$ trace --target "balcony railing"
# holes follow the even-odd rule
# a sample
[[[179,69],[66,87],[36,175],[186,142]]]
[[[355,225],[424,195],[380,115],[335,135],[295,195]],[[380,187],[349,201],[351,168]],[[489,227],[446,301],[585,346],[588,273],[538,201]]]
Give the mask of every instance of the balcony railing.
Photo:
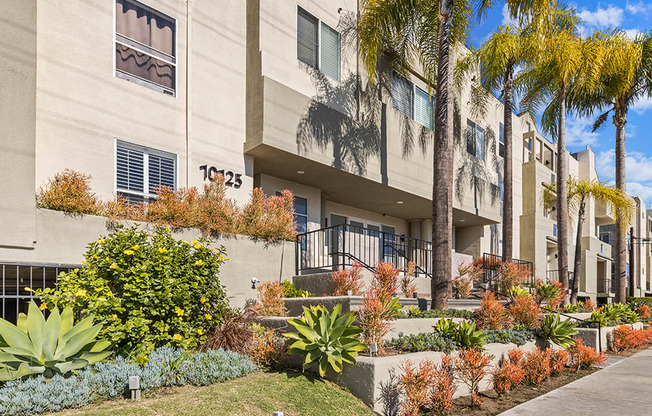
[[[502,256],[495,254],[485,253],[483,256],[483,283],[490,283],[499,278],[500,272],[500,267],[502,263]],[[532,262],[518,259],[512,259],[512,262],[516,264],[520,268],[528,269],[530,278],[528,282],[524,282],[529,284],[533,283],[534,275],[534,267]]]
[[[416,276],[432,277],[431,270],[432,251],[430,242],[391,233],[351,225],[343,224],[304,233],[297,236],[296,251],[296,274],[302,274],[337,270],[352,266],[356,261],[370,271],[375,270],[375,266],[382,261],[392,263],[395,267],[403,270],[407,268],[410,261],[414,262]]]
[[[561,282],[560,275],[560,271],[558,270],[548,270],[546,273],[546,280],[548,283],[553,282]],[[569,290],[573,287],[574,277],[574,272],[570,271],[568,271],[568,284]]]

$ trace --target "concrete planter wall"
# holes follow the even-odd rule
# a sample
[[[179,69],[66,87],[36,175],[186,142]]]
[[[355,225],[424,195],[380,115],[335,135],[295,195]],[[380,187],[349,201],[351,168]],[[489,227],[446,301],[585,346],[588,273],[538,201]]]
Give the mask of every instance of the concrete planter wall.
[[[600,352],[604,352],[611,348],[613,340],[613,332],[616,327],[603,327],[599,330],[596,328],[575,328],[580,333],[574,337],[577,339],[581,339],[583,344],[591,347]],[[635,329],[643,329],[643,324],[639,322],[630,325]]]
[[[439,352],[427,351],[382,357],[358,357],[356,365],[345,365],[342,374],[329,373],[327,377],[340,385],[349,389],[353,395],[359,398],[367,405],[380,414],[385,414],[383,404],[379,402],[382,385],[390,382],[390,372],[395,371],[398,376],[401,363],[408,359],[416,365],[427,358],[436,364],[440,364],[443,353]],[[489,344],[485,346],[485,350],[493,355],[492,365],[496,366],[509,350],[518,347],[514,344]],[[458,387],[454,397],[469,395],[470,391],[465,385],[458,382]],[[487,375],[480,384],[480,390],[486,390],[492,388],[491,377]],[[533,350],[537,345],[532,341],[518,348],[524,351]]]
[[[33,264],[55,264],[80,265],[88,244],[111,232],[111,225],[105,217],[88,215],[74,216],[57,211],[38,209],[36,213],[36,241],[32,250],[5,248],[0,248],[0,262],[13,262]],[[230,304],[234,307],[243,307],[247,298],[256,298],[256,290],[252,288],[251,278],[255,277],[260,281],[270,281],[292,276],[295,272],[295,251],[294,242],[268,243],[264,241],[258,241],[246,236],[235,236],[216,239],[213,246],[225,245],[229,260],[222,266],[219,276],[220,281],[225,287]],[[174,234],[176,239],[191,241],[201,237],[202,233],[195,229],[187,229]],[[125,225],[129,227],[134,225],[147,230],[148,224],[140,222],[124,221]]]
[[[342,305],[342,313],[347,313],[351,311],[359,310],[362,306],[362,296],[325,296],[321,297],[284,298],[288,316],[300,316],[303,312],[303,306],[310,307],[310,306],[325,305],[329,310],[341,302]],[[418,307],[418,300],[413,298],[400,298],[399,302],[404,308],[408,308],[410,306]]]

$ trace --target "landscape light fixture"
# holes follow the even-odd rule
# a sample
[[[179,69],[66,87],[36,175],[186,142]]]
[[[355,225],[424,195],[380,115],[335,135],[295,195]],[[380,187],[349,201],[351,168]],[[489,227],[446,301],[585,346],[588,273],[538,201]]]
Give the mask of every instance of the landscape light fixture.
[[[298,170],[297,173],[297,174],[302,175],[306,174],[304,173],[306,172],[302,170]]]
[[[273,416],[284,416],[284,413],[281,411],[274,411],[273,414]]]
[[[404,201],[400,200],[396,202],[398,203],[396,204],[400,204],[399,205],[404,203]]]
[[[129,385],[129,389],[131,393],[131,400],[134,401],[132,400],[140,401],[141,394],[140,385],[140,381],[139,376],[130,376],[128,380]]]
[[[369,351],[370,357],[371,357],[378,354],[378,344],[375,342],[371,342],[369,345]]]
[[[255,277],[252,277],[251,279],[252,285],[252,289],[256,289],[256,285],[261,282]]]

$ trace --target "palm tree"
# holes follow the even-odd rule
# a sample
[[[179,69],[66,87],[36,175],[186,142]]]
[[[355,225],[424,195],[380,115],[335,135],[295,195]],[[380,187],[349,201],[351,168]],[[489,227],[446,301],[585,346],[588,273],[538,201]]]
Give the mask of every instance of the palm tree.
[[[581,179],[569,177],[567,182],[568,194],[569,212],[577,212],[577,229],[573,273],[574,277],[571,291],[570,302],[574,305],[576,304],[579,290],[579,282],[582,271],[582,263],[581,259],[582,249],[582,233],[586,212],[586,204],[590,199],[612,205],[616,213],[617,224],[624,224],[626,228],[633,214],[635,207],[631,198],[618,189],[607,185],[601,181],[587,178]],[[545,186],[543,200],[545,209],[550,209],[556,204],[556,185],[552,183]]]
[[[625,127],[629,110],[634,103],[644,97],[652,97],[652,35],[642,34],[631,40],[622,30],[610,33],[601,33],[600,38],[605,48],[607,58],[601,66],[599,85],[593,88],[573,88],[570,93],[569,103],[578,114],[585,116],[592,116],[596,110],[601,113],[593,125],[593,132],[601,127],[613,111],[613,123],[616,128],[616,165],[615,169],[616,187],[622,192],[626,192],[625,155]],[[616,292],[615,302],[626,303],[627,262],[626,251],[626,233],[627,225],[621,217],[617,220],[615,252]]]
[[[435,88],[435,124],[433,158],[432,239],[432,308],[445,308],[451,289],[452,266],[453,145],[453,72],[452,55],[456,46],[464,42],[475,4],[479,16],[483,16],[489,7],[495,4],[495,0],[363,0],[358,28],[360,51],[369,77],[373,81],[380,56],[384,56],[391,67],[405,74],[417,64],[430,88]],[[548,9],[557,4],[555,0],[506,0],[511,16],[526,20],[539,15],[545,15]]]
[[[548,103],[542,115],[543,130],[557,139],[557,205],[558,271],[564,292],[567,293],[569,288],[568,273],[568,232],[569,228],[567,179],[569,175],[566,154],[566,137],[565,133],[567,94],[569,88],[573,85],[582,85],[584,89],[591,90],[597,83],[596,69],[600,67],[604,54],[600,43],[594,38],[580,39],[576,25],[567,26],[567,20],[560,30],[551,30],[532,44],[533,46],[529,51],[528,61],[529,68],[520,77],[525,95],[523,99],[523,106],[534,114],[543,103]]]
[[[479,87],[471,86],[472,101],[483,116],[486,112],[486,105],[492,91],[500,90],[504,106],[504,117],[503,122],[504,142],[503,175],[504,193],[502,227],[502,258],[503,262],[511,261],[513,257],[513,168],[512,153],[513,149],[512,136],[512,122],[514,73],[517,67],[525,62],[525,37],[522,30],[513,25],[500,26],[481,47],[459,60],[456,69],[456,87],[461,87],[462,79],[470,73],[480,73]]]

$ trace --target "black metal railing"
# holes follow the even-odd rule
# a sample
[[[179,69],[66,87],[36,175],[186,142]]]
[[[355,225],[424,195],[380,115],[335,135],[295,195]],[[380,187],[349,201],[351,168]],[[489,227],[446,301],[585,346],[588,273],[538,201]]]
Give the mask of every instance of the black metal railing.
[[[548,270],[546,273],[546,281],[547,283],[554,282],[561,282],[560,274],[560,270],[554,269],[556,270]],[[568,276],[568,287],[571,288],[573,287],[574,273],[575,272],[569,271],[567,272]]]
[[[502,256],[495,254],[485,253],[483,256],[483,275],[482,273],[483,283],[491,283],[496,279],[500,277],[500,270],[502,263]],[[512,259],[512,262],[516,264],[520,268],[525,268],[529,271],[530,281],[525,283],[534,284],[534,266],[532,262],[519,259]]]
[[[16,322],[18,317],[19,313],[26,313],[30,301],[36,298],[31,290],[55,287],[59,273],[68,271],[79,266],[67,265],[37,264],[5,263],[0,263],[0,277],[2,278],[0,289],[0,317],[11,322]]]
[[[351,266],[357,262],[367,269],[373,271],[376,265],[383,261],[391,263],[399,269],[406,269],[410,261],[414,263],[416,276],[431,277],[431,261],[432,257],[431,242],[377,230],[344,224],[303,233],[297,236],[296,251],[296,273],[300,274],[343,269]]]

